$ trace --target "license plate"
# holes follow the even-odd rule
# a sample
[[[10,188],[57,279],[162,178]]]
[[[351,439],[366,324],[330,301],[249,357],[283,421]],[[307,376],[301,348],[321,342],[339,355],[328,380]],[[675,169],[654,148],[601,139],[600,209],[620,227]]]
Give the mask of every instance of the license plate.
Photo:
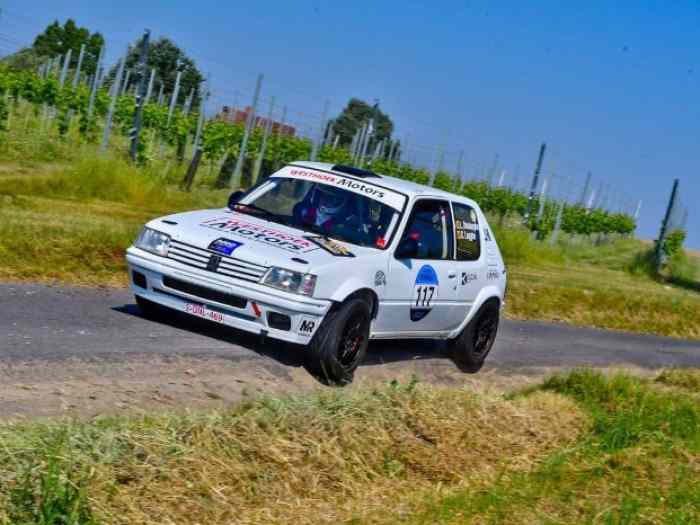
[[[212,310],[201,304],[191,303],[187,303],[185,307],[185,311],[189,314],[220,323],[224,323],[224,315],[218,311]]]

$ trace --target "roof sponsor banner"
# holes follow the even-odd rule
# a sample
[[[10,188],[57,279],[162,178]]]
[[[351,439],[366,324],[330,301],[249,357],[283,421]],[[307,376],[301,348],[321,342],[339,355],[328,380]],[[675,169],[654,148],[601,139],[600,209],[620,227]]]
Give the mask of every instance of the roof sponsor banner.
[[[406,196],[398,192],[382,187],[377,186],[366,181],[341,176],[336,174],[319,171],[308,168],[289,166],[273,175],[273,177],[293,178],[297,178],[343,188],[354,193],[371,198],[399,211],[402,211],[406,201]]]

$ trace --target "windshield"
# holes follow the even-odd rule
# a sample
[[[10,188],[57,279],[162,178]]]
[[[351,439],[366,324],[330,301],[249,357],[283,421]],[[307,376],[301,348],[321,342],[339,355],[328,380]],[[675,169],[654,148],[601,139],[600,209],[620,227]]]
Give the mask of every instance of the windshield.
[[[325,236],[357,245],[382,249],[386,247],[398,219],[398,211],[374,199],[340,188],[316,182],[292,178],[275,177],[243,199],[235,211],[263,217],[263,218]]]

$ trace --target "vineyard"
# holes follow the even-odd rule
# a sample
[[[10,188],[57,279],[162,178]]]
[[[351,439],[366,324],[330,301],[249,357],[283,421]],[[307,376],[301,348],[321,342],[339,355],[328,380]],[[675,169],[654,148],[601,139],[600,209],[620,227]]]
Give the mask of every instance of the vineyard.
[[[143,107],[143,122],[137,155],[138,163],[149,164],[166,156],[178,165],[183,163],[192,149],[200,149],[203,163],[216,170],[216,176],[198,180],[197,184],[210,184],[220,188],[230,186],[234,163],[243,154],[241,186],[248,187],[286,163],[310,157],[313,146],[311,139],[274,133],[269,138],[262,127],[254,127],[243,153],[241,147],[245,131],[244,124],[233,124],[214,118],[200,120],[199,109],[191,112],[188,104],[171,108],[164,104],[149,102]],[[105,135],[105,128],[113,97],[115,103],[112,118],[113,131],[121,137],[128,137],[131,132],[137,100],[132,93],[112,94],[108,86],[102,86],[91,96],[91,87],[87,83],[63,84],[56,75],[14,71],[0,68],[0,139],[13,126],[27,126],[16,118],[20,106],[30,107],[34,117],[42,123],[36,132],[55,133],[62,141],[97,144]],[[558,224],[561,231],[575,235],[611,234],[630,235],[636,228],[634,219],[626,213],[612,213],[602,209],[588,209],[582,204],[570,204],[549,198],[540,203],[537,195],[531,206],[533,212],[528,216],[528,196],[506,187],[494,187],[482,181],[464,181],[443,170],[432,176],[428,170],[391,160],[385,154],[363,165],[376,172],[424,184],[432,183],[435,187],[472,198],[486,211],[498,217],[502,223],[506,217],[520,217],[540,239],[547,237]],[[351,164],[352,156],[348,149],[323,145],[318,152],[318,161]],[[193,163],[183,186],[189,188],[196,175],[198,163]]]

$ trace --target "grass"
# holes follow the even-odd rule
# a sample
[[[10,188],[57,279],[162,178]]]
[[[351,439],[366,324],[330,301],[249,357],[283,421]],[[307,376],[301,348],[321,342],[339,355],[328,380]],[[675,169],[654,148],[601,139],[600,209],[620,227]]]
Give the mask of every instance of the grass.
[[[126,284],[124,253],[143,224],[153,217],[184,210],[220,206],[226,200],[226,192],[198,188],[190,193],[181,192],[154,169],[148,171],[135,168],[123,160],[95,156],[62,166],[33,166],[0,171],[0,280],[52,280],[73,284],[122,286]]]
[[[0,523],[44,524],[157,523],[251,523],[562,524],[576,523],[633,524],[690,524],[700,522],[700,406],[697,399],[697,370],[669,370],[654,379],[581,370],[549,378],[542,385],[504,397],[486,397],[461,389],[440,389],[412,382],[249,401],[227,410],[182,414],[160,414],[8,424],[0,427]]]
[[[586,242],[574,242],[565,239],[554,246],[532,241],[526,233],[518,230],[499,231],[497,237],[509,270],[509,287],[507,299],[507,315],[512,318],[566,322],[578,325],[696,339],[700,339],[700,283],[693,285],[653,279],[640,265],[640,255],[648,252],[648,245],[636,239],[621,239],[597,246]],[[688,259],[690,265],[698,264]]]
[[[90,421],[54,421],[0,426],[0,523],[119,523],[159,524],[164,523],[362,523],[382,511],[409,512],[417,495],[437,494],[460,487],[493,483],[500,475],[532,470],[548,455],[574,442],[587,423],[573,402],[559,395],[544,392],[512,400],[479,397],[465,390],[440,390],[412,382],[355,390],[329,391],[303,396],[252,401],[228,410],[184,415],[149,415],[138,417],[100,418]],[[71,521],[41,519],[42,514],[81,516]]]
[[[416,512],[399,521],[385,515],[374,521],[390,523],[442,523],[567,524],[571,523],[596,524],[692,524],[700,522],[700,404],[685,392],[659,392],[652,383],[625,375],[607,377],[591,371],[577,371],[567,375],[554,377],[536,390],[559,394],[575,400],[592,421],[589,428],[574,446],[560,449],[535,469],[501,477],[497,482],[477,490],[466,488],[442,497],[426,498],[422,506],[416,503]]]

